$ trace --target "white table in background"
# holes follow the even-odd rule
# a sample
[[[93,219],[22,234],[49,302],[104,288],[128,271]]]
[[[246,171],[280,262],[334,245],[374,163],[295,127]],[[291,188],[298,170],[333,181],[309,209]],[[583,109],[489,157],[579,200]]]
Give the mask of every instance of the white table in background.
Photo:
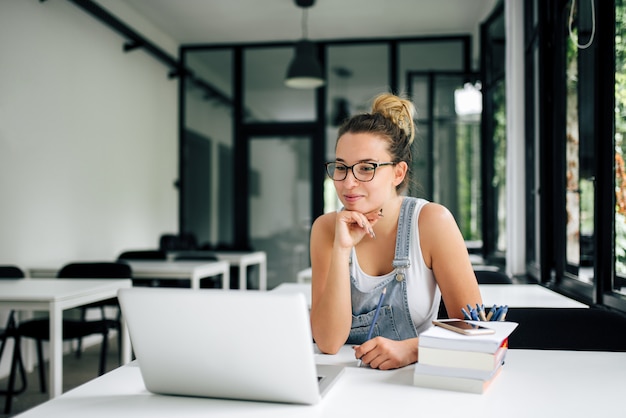
[[[226,261],[230,263],[230,265],[237,266],[239,274],[239,290],[247,290],[247,267],[253,265],[259,265],[259,290],[263,291],[267,290],[267,260],[266,253],[262,251],[257,251],[255,252],[216,252],[215,254],[219,261]]]
[[[62,394],[63,348],[63,311],[69,309],[115,297],[119,289],[132,287],[132,282],[128,279],[55,279],[30,279],[0,281],[0,309],[12,309],[20,311],[46,311],[49,315],[49,331],[50,335],[49,348],[50,352],[49,391],[50,399]],[[122,364],[129,363],[131,355],[130,342],[125,322],[122,320]]]
[[[479,286],[485,308],[491,308],[494,304],[499,305],[507,305],[511,307],[540,308],[588,308],[588,305],[582,303],[537,284],[485,284]]]
[[[487,284],[479,285],[485,307],[490,309],[492,305],[507,305],[510,307],[537,307],[560,308],[587,308],[588,306],[551,290],[543,286],[535,284],[507,284],[503,285]],[[303,293],[307,299],[309,307],[311,303],[311,283],[282,283],[272,291],[295,293],[296,292]]]
[[[179,256],[188,256],[193,257],[212,256],[216,257],[219,261],[227,261],[230,265],[238,268],[239,290],[247,290],[247,267],[253,265],[259,265],[259,290],[263,291],[267,290],[267,257],[264,251],[245,252],[231,251],[222,252],[220,251],[173,251],[168,254],[168,259],[173,260]]]
[[[222,287],[227,290],[230,286],[230,266],[228,262],[224,261],[181,261],[128,260],[124,261],[131,266],[133,278],[138,279],[179,280],[189,280],[192,289],[199,289],[201,279],[217,275],[222,275]]]
[[[133,279],[181,280],[190,280],[190,288],[199,289],[201,279],[217,275],[222,275],[222,285],[224,289],[230,288],[230,273],[229,262],[225,261],[204,261],[200,260],[192,261],[181,260],[177,261],[167,260],[125,260],[124,262],[130,265],[132,270]],[[36,268],[31,268],[28,270],[30,278],[56,277],[58,269],[47,267],[38,267]]]
[[[181,417],[285,418],[300,417],[316,418],[337,417],[392,417],[411,416],[449,418],[468,417],[497,418],[610,417],[624,416],[623,390],[626,373],[626,353],[575,351],[525,350],[510,349],[503,370],[483,395],[417,387],[412,384],[414,365],[388,371],[382,371],[356,366],[353,349],[345,345],[337,355],[316,354],[317,364],[337,364],[346,366],[344,372],[318,405],[311,406],[159,395],[148,392],[143,382],[137,362],[133,362],[110,372],[54,399],[25,412],[20,418],[59,417],[69,418],[130,416],[138,418]],[[244,349],[246,355],[253,354]]]

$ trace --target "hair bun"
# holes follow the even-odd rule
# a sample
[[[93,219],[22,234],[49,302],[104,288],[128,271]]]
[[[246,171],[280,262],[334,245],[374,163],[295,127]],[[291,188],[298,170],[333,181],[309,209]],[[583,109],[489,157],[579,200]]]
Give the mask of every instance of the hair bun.
[[[415,133],[414,117],[416,112],[413,103],[410,101],[389,93],[384,93],[375,97],[372,106],[372,113],[378,113],[390,120],[402,130],[408,138],[409,144],[413,141]]]

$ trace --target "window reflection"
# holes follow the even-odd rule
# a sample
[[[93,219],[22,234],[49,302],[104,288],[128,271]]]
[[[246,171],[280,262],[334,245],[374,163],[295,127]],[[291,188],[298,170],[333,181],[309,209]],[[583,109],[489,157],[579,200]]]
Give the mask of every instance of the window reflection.
[[[229,247],[233,241],[232,215],[233,201],[232,189],[233,185],[233,149],[231,89],[232,79],[232,51],[216,49],[216,50],[187,52],[186,57],[188,67],[193,71],[193,77],[186,78],[183,148],[181,156],[183,172],[181,184],[181,227],[183,232],[189,232],[195,235],[199,244],[204,247]]]
[[[244,103],[247,110],[245,117],[245,123],[257,122],[312,121],[316,119],[316,110],[315,89],[296,89],[287,87],[284,83],[286,71],[294,53],[292,47],[271,48],[253,48],[244,50]]]

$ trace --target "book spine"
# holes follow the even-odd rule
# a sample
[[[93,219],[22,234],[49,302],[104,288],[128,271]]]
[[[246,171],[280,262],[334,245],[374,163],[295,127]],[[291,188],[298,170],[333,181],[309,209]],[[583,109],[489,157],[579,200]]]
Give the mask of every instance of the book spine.
[[[459,377],[443,376],[438,376],[414,374],[413,384],[416,386],[421,387],[448,390],[472,393],[481,394],[490,386],[497,377],[502,369],[500,366],[489,380],[471,379]]]
[[[418,353],[418,359],[419,363],[437,366],[485,370],[492,370],[502,363],[507,352],[508,348],[502,347],[494,354],[466,351],[441,349],[425,347],[420,347]]]
[[[502,347],[508,347],[508,337],[504,339],[499,343],[490,344],[483,342],[479,344],[470,341],[448,340],[435,338],[421,337],[419,341],[419,346],[424,347],[462,351],[479,352],[492,354],[496,352]]]
[[[486,380],[490,379],[494,373],[503,363],[496,364],[496,369],[488,370],[441,366],[437,366],[421,363],[416,363],[414,374],[441,376],[449,376],[462,378]]]

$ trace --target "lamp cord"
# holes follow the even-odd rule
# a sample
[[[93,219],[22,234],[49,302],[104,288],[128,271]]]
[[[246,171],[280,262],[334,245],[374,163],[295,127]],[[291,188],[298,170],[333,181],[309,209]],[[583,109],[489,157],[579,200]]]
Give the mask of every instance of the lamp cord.
[[[307,39],[308,37],[307,12],[309,10],[306,8],[302,8],[303,12],[302,13],[302,19],[301,23],[302,29],[302,35],[303,39]]]
[[[589,40],[586,44],[582,45],[578,42],[578,39],[574,39],[573,31],[572,27],[573,23],[573,14],[575,6],[576,0],[572,0],[570,11],[569,20],[569,32],[570,38],[576,45],[580,49],[585,49],[592,45],[595,35],[596,24],[595,19],[595,11],[594,0],[590,0],[591,9],[592,29],[591,35]]]

